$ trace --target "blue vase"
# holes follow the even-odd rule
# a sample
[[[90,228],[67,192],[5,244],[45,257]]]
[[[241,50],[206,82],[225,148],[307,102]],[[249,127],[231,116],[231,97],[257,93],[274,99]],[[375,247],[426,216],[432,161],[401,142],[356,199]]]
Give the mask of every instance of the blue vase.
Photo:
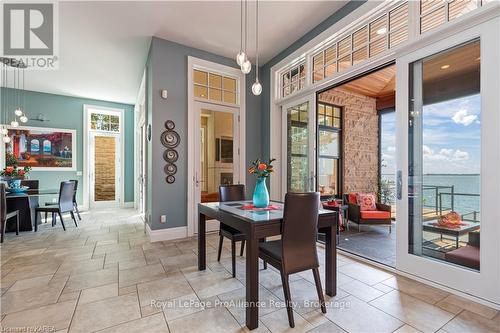
[[[12,179],[8,181],[8,187],[11,188],[15,188],[13,189],[20,188],[21,184],[21,179]]]
[[[257,179],[253,195],[253,205],[257,208],[264,208],[268,206],[269,204],[269,194],[266,185],[266,178],[257,178]]]

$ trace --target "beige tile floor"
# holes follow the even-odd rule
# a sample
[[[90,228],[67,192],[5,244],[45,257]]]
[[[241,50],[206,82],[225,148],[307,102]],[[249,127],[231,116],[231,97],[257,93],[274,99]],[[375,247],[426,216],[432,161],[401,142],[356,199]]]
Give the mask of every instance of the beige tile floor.
[[[66,233],[58,226],[43,225],[38,233],[8,234],[1,248],[1,329],[7,331],[114,332],[245,332],[245,311],[242,304],[245,296],[245,258],[237,259],[237,277],[232,279],[229,245],[226,241],[221,262],[216,261],[217,234],[208,236],[208,270],[201,272],[197,270],[197,240],[191,239],[153,243],[149,243],[139,216],[132,209],[111,209],[83,213],[79,228],[72,227],[69,222]],[[498,311],[379,269],[344,256],[338,255],[338,288],[336,297],[327,297],[328,311],[324,316],[318,308],[312,274],[308,271],[291,277],[291,297],[296,303],[294,310],[296,327],[292,330],[288,325],[286,310],[282,307],[283,295],[279,273],[272,268],[260,271],[260,327],[254,332],[449,332],[500,332],[500,315]],[[324,250],[319,246],[319,256],[324,257]]]

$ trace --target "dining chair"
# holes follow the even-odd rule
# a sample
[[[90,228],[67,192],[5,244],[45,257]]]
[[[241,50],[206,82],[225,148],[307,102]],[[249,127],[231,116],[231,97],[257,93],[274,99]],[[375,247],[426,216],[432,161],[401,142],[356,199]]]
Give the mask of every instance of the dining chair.
[[[289,281],[289,275],[311,269],[313,274],[318,296],[321,306],[322,313],[326,313],[326,308],[321,283],[319,272],[319,264],[316,245],[319,202],[320,198],[319,193],[311,192],[313,193],[287,193],[285,198],[282,227],[282,236],[280,240],[270,241],[259,244],[259,257],[267,262],[280,271],[290,327],[294,328],[294,322]]]
[[[49,205],[44,207],[37,207],[35,210],[35,233],[38,228],[38,218],[39,212],[50,213],[59,215],[63,229],[66,230],[62,214],[69,212],[74,222],[76,227],[78,227],[76,219],[73,212],[74,208],[73,202],[74,190],[74,183],[70,181],[63,181],[60,185],[59,198],[57,204],[53,205]],[[56,225],[55,224],[55,218],[53,218],[52,226]]]
[[[7,220],[12,219],[10,218],[16,217],[16,235],[19,235],[19,212],[18,210],[7,212],[6,193],[6,186],[4,183],[0,183],[0,226],[1,230],[0,243],[3,243],[5,234],[6,224]]]
[[[35,189],[39,189],[39,180],[21,180],[21,186],[25,186],[30,187],[28,188],[32,190]]]
[[[240,256],[243,256],[244,249],[245,243],[245,235],[238,230],[235,229],[220,222],[219,238],[219,242],[218,253],[217,261],[220,261],[222,250],[224,236],[225,237],[231,240],[232,264],[232,276],[235,277],[236,269],[236,263],[235,259],[236,255],[236,242],[241,241]],[[245,189],[244,185],[240,184],[233,185],[223,185],[219,186],[219,202],[240,201],[245,200]]]
[[[74,211],[75,211],[77,215],[79,220],[81,220],[81,217],[79,211],[78,204],[76,198],[77,191],[78,187],[78,180],[69,180],[74,183],[74,190],[73,201]]]

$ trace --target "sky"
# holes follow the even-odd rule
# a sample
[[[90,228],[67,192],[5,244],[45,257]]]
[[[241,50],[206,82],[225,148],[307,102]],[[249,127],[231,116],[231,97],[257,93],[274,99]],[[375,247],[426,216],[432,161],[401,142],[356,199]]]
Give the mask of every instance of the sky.
[[[480,94],[424,106],[423,113],[423,142],[424,174],[480,174]],[[382,115],[382,134],[381,141],[382,157],[385,165],[382,169],[383,174],[395,174],[396,164],[395,155],[396,151],[395,126],[395,113]]]

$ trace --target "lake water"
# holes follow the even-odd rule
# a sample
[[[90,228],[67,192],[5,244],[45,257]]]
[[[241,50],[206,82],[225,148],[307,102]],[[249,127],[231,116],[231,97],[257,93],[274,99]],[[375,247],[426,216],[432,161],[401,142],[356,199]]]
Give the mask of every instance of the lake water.
[[[446,174],[444,175],[424,175],[424,185],[428,187],[429,189],[424,190],[424,203],[426,206],[434,208],[436,195],[433,186],[453,186],[454,193],[467,194],[480,194],[480,175],[466,175]],[[461,214],[466,214],[475,211],[480,212],[480,196],[469,196],[455,195],[453,205],[454,210]],[[441,194],[443,208],[451,208],[451,196],[449,195]],[[394,182],[395,176],[394,174],[383,174],[382,178]],[[438,193],[450,193],[452,189],[448,188],[441,188]]]

